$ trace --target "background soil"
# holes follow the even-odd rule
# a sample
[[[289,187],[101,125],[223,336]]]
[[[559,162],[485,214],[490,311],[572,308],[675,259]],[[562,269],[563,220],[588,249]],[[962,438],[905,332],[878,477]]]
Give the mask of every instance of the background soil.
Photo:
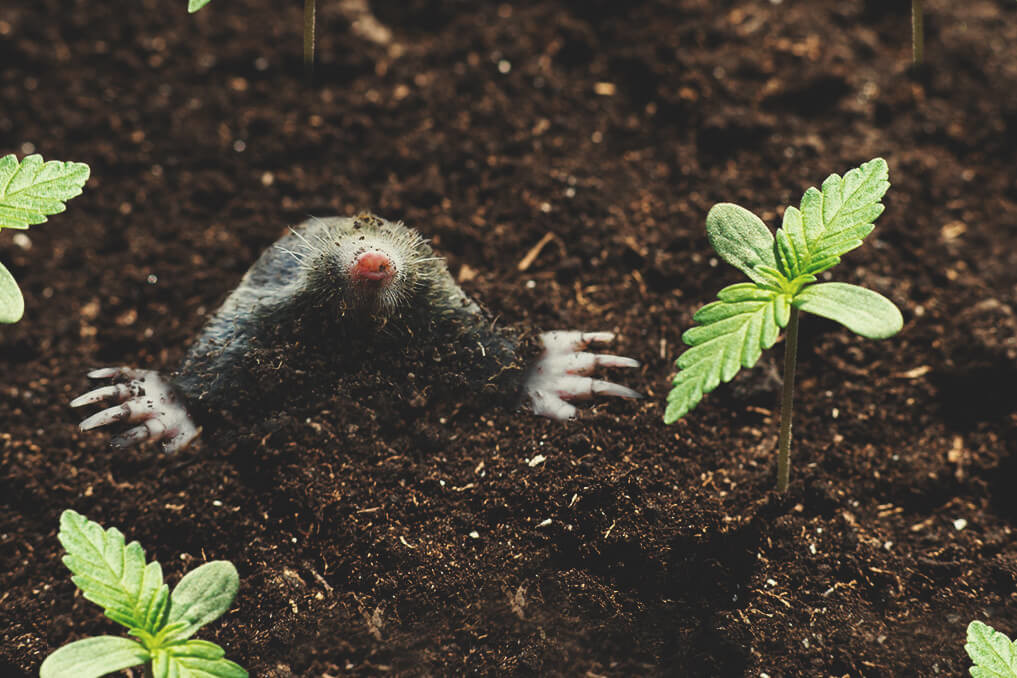
[[[118,3],[6,0],[0,12],[0,151],[88,162],[94,174],[83,196],[24,239],[0,233],[0,256],[23,285],[29,310],[21,324],[0,330],[0,674],[33,676],[47,652],[84,635],[118,631],[95,607],[74,594],[55,535],[61,510],[71,507],[138,540],[164,564],[169,582],[206,559],[230,559],[241,571],[242,589],[231,613],[202,631],[257,676],[421,675],[954,676],[965,674],[964,631],[974,617],[1016,633],[1017,315],[1017,5],[1007,0],[929,1],[927,70],[911,73],[907,2],[677,1],[496,2],[375,0],[370,5],[392,39],[378,43],[353,3],[322,2],[318,84],[309,89],[300,72],[301,3],[219,0],[189,17],[183,0]],[[649,395],[645,402],[599,402],[565,425],[502,409],[468,417],[453,402],[394,421],[361,402],[327,402],[310,416],[280,408],[264,429],[201,443],[171,458],[152,448],[113,453],[102,435],[80,433],[67,401],[87,388],[86,370],[111,363],[172,371],[191,339],[263,248],[304,217],[364,210],[407,221],[430,237],[464,287],[509,325],[618,331],[617,351],[644,361],[640,372],[614,375]],[[672,428],[660,423],[669,376],[692,312],[739,275],[714,260],[703,230],[706,211],[718,200],[736,201],[777,225],[781,209],[823,178],[879,155],[888,158],[893,186],[875,233],[836,269],[837,278],[875,288],[898,302],[907,322],[900,336],[877,344],[816,317],[804,318],[791,491],[782,499],[773,492],[779,348]],[[518,265],[547,233],[552,237],[525,271]]]

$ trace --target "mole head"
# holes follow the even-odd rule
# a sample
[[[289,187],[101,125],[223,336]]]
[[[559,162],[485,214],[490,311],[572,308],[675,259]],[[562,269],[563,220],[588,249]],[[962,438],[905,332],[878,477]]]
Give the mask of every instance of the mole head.
[[[444,265],[418,233],[400,223],[394,223],[370,214],[318,222],[305,239],[313,249],[312,256],[305,257],[304,266],[312,290],[322,295],[322,299],[341,298],[340,314],[368,318],[384,322],[407,307],[419,292],[444,269]]]

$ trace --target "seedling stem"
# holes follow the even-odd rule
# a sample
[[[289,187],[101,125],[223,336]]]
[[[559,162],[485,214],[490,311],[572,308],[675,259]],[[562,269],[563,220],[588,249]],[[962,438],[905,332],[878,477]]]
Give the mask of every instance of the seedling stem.
[[[304,39],[303,48],[305,71],[309,84],[313,84],[315,48],[316,0],[305,0],[304,9]]]
[[[785,346],[781,418],[778,445],[778,468],[777,491],[781,493],[786,491],[789,483],[790,463],[790,450],[792,427],[792,417],[797,359],[798,327],[800,310],[792,306],[785,335]]]
[[[924,54],[923,2],[923,0],[912,0],[913,63],[914,65],[918,65],[923,62]]]

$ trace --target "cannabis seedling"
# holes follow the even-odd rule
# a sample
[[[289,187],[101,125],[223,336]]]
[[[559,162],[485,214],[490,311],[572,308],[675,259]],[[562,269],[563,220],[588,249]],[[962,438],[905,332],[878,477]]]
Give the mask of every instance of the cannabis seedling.
[[[31,226],[47,221],[47,216],[61,213],[66,209],[65,202],[80,194],[90,172],[88,165],[82,163],[51,161],[45,163],[40,155],[28,155],[19,164],[15,155],[11,154],[0,158],[0,231],[4,228],[24,230]],[[0,323],[16,323],[22,318],[24,311],[24,298],[15,280],[7,268],[0,262]]]
[[[305,70],[309,82],[313,80],[316,24],[316,0],[305,0],[304,5],[303,46],[303,51]],[[189,0],[188,13],[194,13],[206,6],[212,0]]]
[[[975,665],[969,668],[970,674],[973,678],[1017,678],[1017,643],[1013,643],[1006,635],[979,621],[972,621],[967,628],[967,639],[965,650]]]
[[[125,536],[115,528],[107,529],[71,510],[61,514],[59,539],[67,553],[62,560],[73,574],[72,580],[86,599],[103,607],[107,617],[124,626],[137,640],[113,636],[92,637],[73,642],[52,653],[41,665],[40,678],[95,678],[143,663],[150,678],[247,678],[248,674],[242,667],[224,658],[224,651],[212,642],[189,639],[198,629],[226,612],[239,590],[239,578],[235,567],[227,561],[211,561],[187,573],[170,594],[157,561],[145,563],[144,551],[136,540],[125,546]]]
[[[871,339],[887,338],[899,332],[903,324],[902,314],[891,301],[877,293],[858,286],[837,282],[817,283],[817,276],[840,262],[840,256],[856,248],[873,229],[873,222],[885,209],[880,201],[889,186],[887,163],[879,157],[841,176],[832,173],[822,184],[822,190],[812,187],[803,196],[800,209],[788,206],[775,238],[758,216],[731,202],[714,205],[707,217],[707,231],[711,244],[722,259],[745,273],[753,282],[734,284],[719,291],[718,300],[699,309],[692,318],[700,325],[685,332],[682,339],[690,348],[680,355],[664,418],[669,425],[685,415],[722,382],[730,381],[741,367],[753,367],[764,349],[772,348],[782,328],[786,328],[784,375],[778,454],[778,491],[785,492],[789,479],[789,459],[799,316],[803,310],[840,322],[854,332]]]

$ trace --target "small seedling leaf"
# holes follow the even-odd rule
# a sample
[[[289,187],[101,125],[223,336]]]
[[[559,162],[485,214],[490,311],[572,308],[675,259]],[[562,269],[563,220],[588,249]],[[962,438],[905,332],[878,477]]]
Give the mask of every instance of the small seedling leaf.
[[[761,275],[755,270],[757,266],[767,266],[773,269],[777,269],[777,262],[774,252],[774,237],[768,228],[755,214],[733,203],[719,203],[712,208],[707,216],[707,233],[712,246],[723,260],[742,271],[757,284],[766,285],[770,283],[768,277]]]
[[[98,524],[71,510],[66,510],[61,514],[59,540],[67,552],[62,561],[73,574],[72,580],[82,592],[85,598],[103,607],[109,618],[129,628],[138,628],[151,632],[157,631],[164,623],[167,588],[163,581],[161,567],[157,561],[145,565],[144,551],[136,540],[125,546],[124,535],[114,527],[106,531]]]
[[[763,349],[770,348],[778,339],[780,328],[787,324],[790,309],[788,296],[773,290],[763,289],[743,283],[727,287],[718,294],[720,300],[703,307],[694,316],[694,320],[701,324],[687,331],[681,339],[690,347],[675,361],[679,371],[674,378],[664,419],[666,423],[672,423],[683,416],[697,405],[705,394],[713,390],[722,382],[730,381],[741,367],[752,367],[758,360]]]
[[[822,190],[811,187],[804,195],[799,209],[789,207],[785,212],[783,224],[777,235],[777,243],[785,243],[796,260],[793,264],[786,264],[781,257],[782,270],[789,278],[799,274],[817,274],[830,268],[839,262],[842,255],[861,245],[862,241],[874,228],[873,223],[884,210],[881,200],[889,187],[887,163],[881,158],[876,158],[848,172],[843,177],[833,173],[822,183]]]
[[[193,570],[183,577],[174,589],[170,597],[170,609],[167,624],[185,621],[186,625],[172,635],[175,640],[187,639],[202,626],[219,617],[229,609],[239,589],[239,577],[235,567],[229,561],[212,561]]]
[[[1006,635],[979,621],[973,621],[968,625],[965,650],[975,665],[969,669],[972,678],[1017,678],[1017,643],[1013,643]]]
[[[0,323],[9,324],[18,322],[24,316],[24,300],[21,291],[12,275],[4,265],[0,262]]]
[[[189,0],[188,9],[188,13],[194,13],[198,11],[208,4],[212,0]]]
[[[47,657],[40,668],[40,678],[96,678],[147,662],[150,658],[149,652],[139,643],[131,639],[111,636],[97,636],[76,641],[60,648]]]
[[[840,323],[861,336],[871,339],[883,339],[897,334],[903,328],[903,318],[901,312],[889,299],[874,291],[851,284],[835,282],[810,285],[804,288],[793,298],[792,304],[801,310],[825,317]]]
[[[153,675],[157,678],[248,678],[248,672],[235,663],[224,658],[224,651],[217,645],[208,641],[190,640],[184,643],[171,645],[157,651],[153,658]]]
[[[22,229],[47,221],[47,216],[63,212],[66,208],[65,202],[81,193],[90,173],[88,165],[81,163],[56,161],[44,162],[40,155],[28,155],[19,163],[12,153],[0,159],[0,228]]]

